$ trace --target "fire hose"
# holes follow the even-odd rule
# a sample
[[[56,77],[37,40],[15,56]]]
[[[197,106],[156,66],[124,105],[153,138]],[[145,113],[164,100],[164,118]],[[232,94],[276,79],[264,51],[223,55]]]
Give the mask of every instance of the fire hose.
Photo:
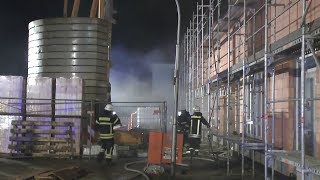
[[[133,161],[135,162],[130,162],[125,164],[124,167],[125,170],[128,171],[140,174],[141,175],[147,180],[151,180],[150,179],[144,172],[137,170],[129,168],[127,167],[134,164],[143,163],[145,163],[145,161]]]

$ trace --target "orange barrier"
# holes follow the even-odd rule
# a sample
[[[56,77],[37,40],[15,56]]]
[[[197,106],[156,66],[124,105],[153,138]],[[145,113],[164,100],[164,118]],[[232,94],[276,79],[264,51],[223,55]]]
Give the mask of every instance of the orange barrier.
[[[172,134],[170,133],[165,133],[157,131],[155,131],[149,133],[149,138],[148,159],[148,163],[151,164],[163,164],[163,163],[167,164],[171,163],[171,156]],[[182,164],[183,136],[182,134],[177,134],[177,147],[176,154],[177,152],[176,160],[176,164]]]

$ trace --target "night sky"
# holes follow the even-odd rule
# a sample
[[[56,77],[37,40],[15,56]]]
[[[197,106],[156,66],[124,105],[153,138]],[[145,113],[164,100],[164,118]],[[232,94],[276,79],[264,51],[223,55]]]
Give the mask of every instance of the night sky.
[[[150,75],[149,65],[153,63],[174,63],[177,19],[176,8],[174,0],[115,0],[115,9],[119,12],[114,16],[118,23],[113,26],[112,53],[112,62],[111,81],[120,78],[126,78],[134,76],[135,80],[148,82]],[[28,23],[34,20],[43,18],[62,17],[63,9],[63,0],[11,0],[9,1],[3,1],[0,7],[1,32],[0,35],[0,53],[1,57],[0,66],[0,75],[18,75],[27,76],[27,57]],[[188,24],[196,1],[194,0],[180,0],[182,13],[182,34]],[[91,0],[81,0],[79,16],[88,16],[91,4]],[[72,7],[71,1],[69,7]]]
[[[115,16],[117,23],[113,29],[113,47],[120,47],[125,49],[129,52],[140,53],[146,53],[156,49],[163,51],[169,57],[163,60],[165,62],[173,62],[174,47],[176,38],[176,9],[174,0],[115,0],[115,9],[119,12]],[[1,28],[0,39],[1,47],[0,51],[1,53],[0,70],[1,74],[26,75],[26,71],[28,24],[31,21],[42,18],[61,17],[63,9],[63,0],[12,0],[2,2],[0,9]],[[192,8],[193,0],[180,0],[184,19],[188,21],[189,16],[192,12]],[[86,16],[90,10],[91,0],[81,0],[80,11],[79,16]],[[113,63],[117,65],[118,57],[113,57]]]

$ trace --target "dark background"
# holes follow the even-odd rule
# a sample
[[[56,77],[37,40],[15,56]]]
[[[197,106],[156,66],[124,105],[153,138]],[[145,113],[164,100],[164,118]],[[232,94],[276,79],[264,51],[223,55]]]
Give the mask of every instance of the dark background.
[[[138,92],[133,96],[146,96],[140,90],[151,91],[151,64],[158,63],[174,63],[177,21],[177,14],[175,0],[114,0],[114,7],[117,12],[114,17],[118,22],[113,26],[112,45],[112,64],[110,81],[112,85],[113,93],[119,90],[127,89]],[[28,46],[28,23],[36,19],[46,18],[63,17],[63,0],[8,0],[2,2],[0,8],[0,20],[1,24],[0,35],[0,75],[12,75],[27,76],[27,62],[28,56],[27,52]],[[180,2],[182,17],[182,25],[181,34],[184,34],[184,30],[187,26],[192,15],[196,2],[195,0],[179,0]],[[92,1],[90,0],[81,0],[79,14],[79,16],[88,16]],[[73,0],[69,0],[69,14],[70,16]]]

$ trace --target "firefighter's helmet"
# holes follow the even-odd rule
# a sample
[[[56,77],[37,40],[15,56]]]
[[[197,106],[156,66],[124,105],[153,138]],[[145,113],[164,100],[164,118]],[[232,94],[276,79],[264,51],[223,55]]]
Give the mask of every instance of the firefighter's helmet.
[[[194,112],[200,112],[200,107],[199,106],[195,106],[193,109]]]
[[[113,107],[112,104],[107,104],[104,109],[108,111],[113,111]]]

